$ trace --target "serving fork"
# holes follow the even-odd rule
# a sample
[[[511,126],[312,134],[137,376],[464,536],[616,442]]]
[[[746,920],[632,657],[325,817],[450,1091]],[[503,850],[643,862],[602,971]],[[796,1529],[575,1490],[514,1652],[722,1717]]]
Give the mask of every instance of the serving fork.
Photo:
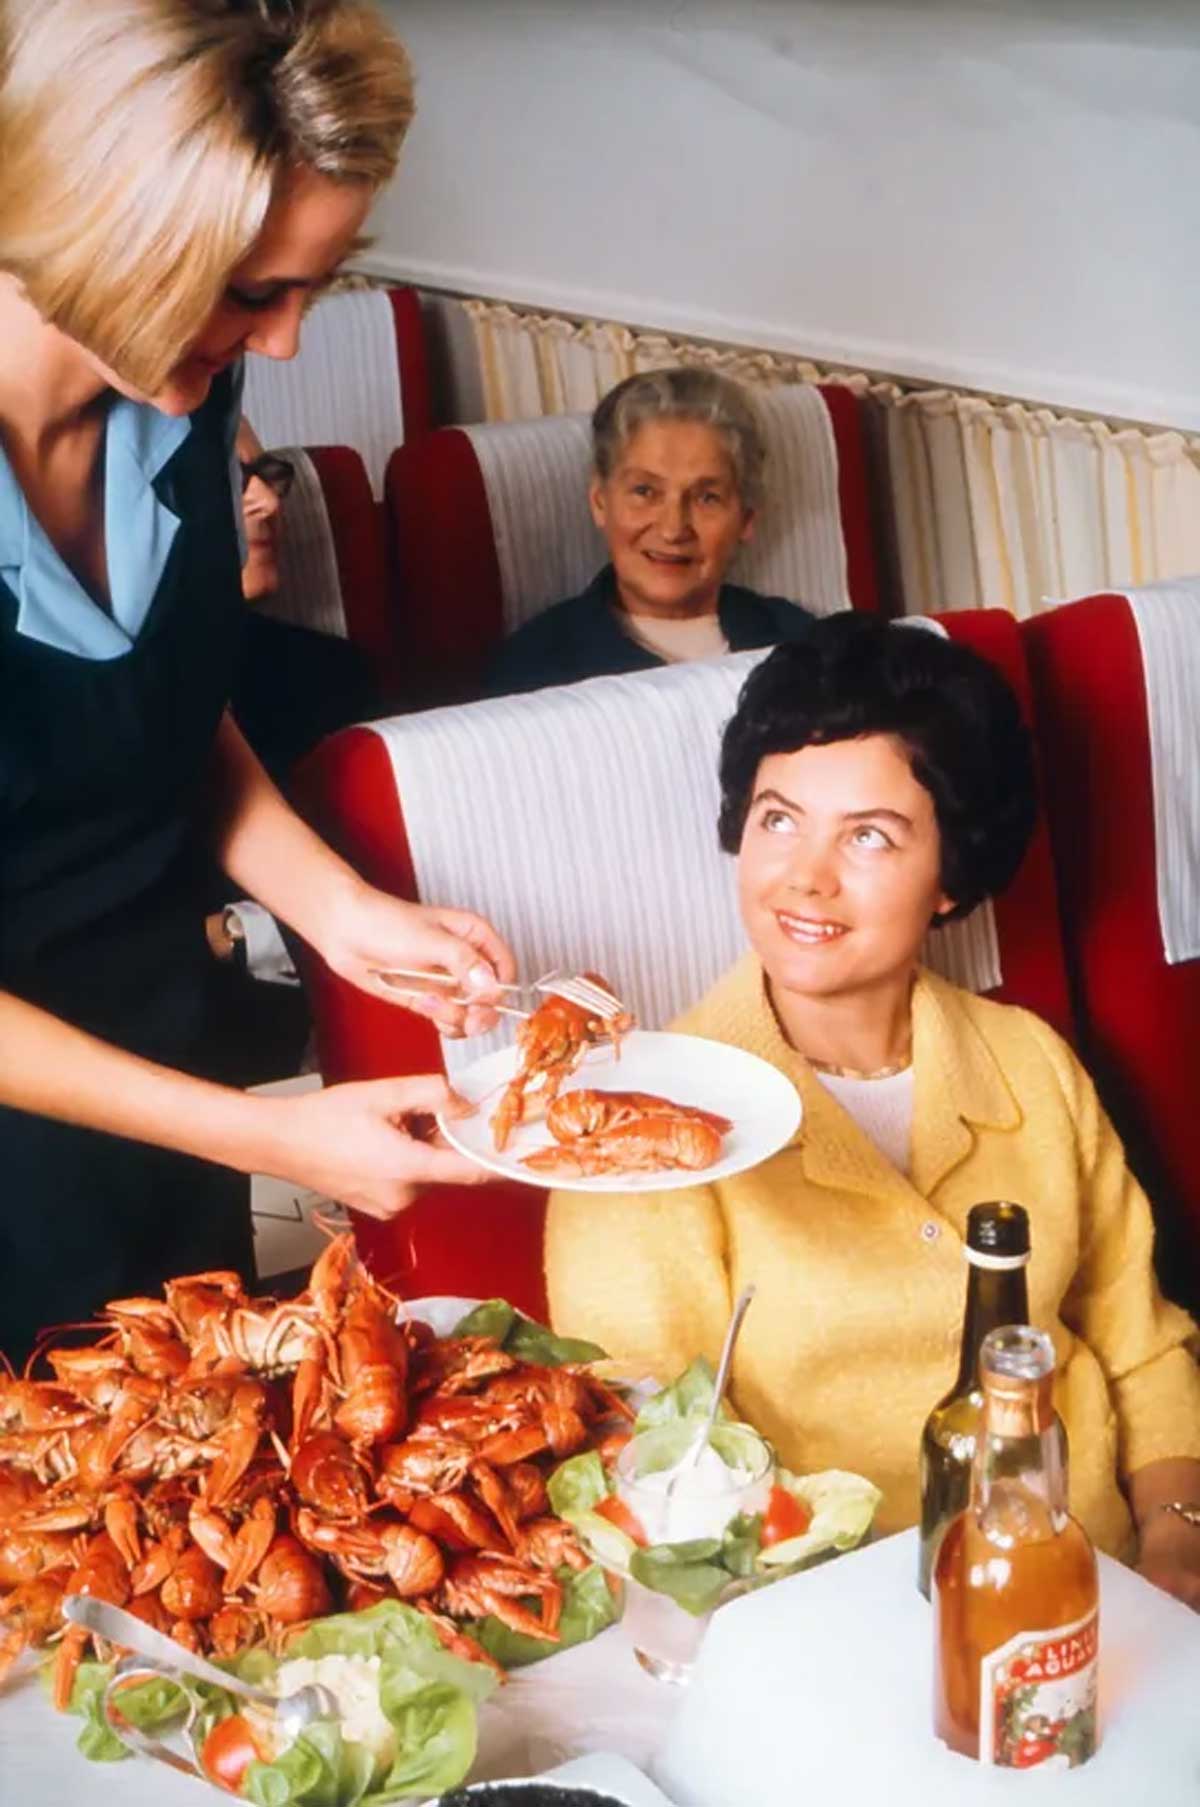
[[[499,988],[502,992],[523,996],[530,994],[556,995],[584,1009],[604,1021],[613,1021],[627,1013],[621,1001],[608,989],[583,975],[562,973],[554,970],[528,985],[518,984],[501,984]],[[401,996],[419,998],[426,994],[395,982],[412,979],[422,980],[427,983],[458,987],[458,980],[452,975],[406,968],[372,969],[372,976],[381,980]],[[502,1014],[526,1020],[533,1011],[504,1002],[489,1006]],[[446,998],[449,1003],[465,1006],[480,1002],[477,996],[467,997],[460,992]]]

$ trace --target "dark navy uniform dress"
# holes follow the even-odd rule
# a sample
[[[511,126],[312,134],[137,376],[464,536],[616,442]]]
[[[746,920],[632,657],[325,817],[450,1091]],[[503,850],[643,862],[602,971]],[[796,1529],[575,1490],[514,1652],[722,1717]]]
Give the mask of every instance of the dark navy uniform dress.
[[[242,597],[229,454],[240,385],[226,374],[191,420],[174,420],[125,399],[113,402],[106,429],[105,504],[111,615],[90,600],[41,530],[0,452],[0,987],[128,1050],[184,1070],[195,1070],[213,978],[203,925],[206,855],[198,830],[199,793],[237,659]],[[108,1299],[157,1290],[166,1276],[215,1265],[252,1269],[247,1180],[203,1161],[0,1107],[0,1349],[19,1357],[42,1326],[88,1317]],[[18,1046],[0,1049],[0,1062],[21,1060]]]

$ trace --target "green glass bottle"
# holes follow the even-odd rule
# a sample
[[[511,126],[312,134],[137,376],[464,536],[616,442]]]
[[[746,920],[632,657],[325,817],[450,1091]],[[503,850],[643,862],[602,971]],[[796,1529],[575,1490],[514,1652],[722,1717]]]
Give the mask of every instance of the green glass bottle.
[[[967,1507],[977,1432],[982,1421],[983,1395],[979,1372],[980,1349],[986,1336],[1001,1326],[1027,1324],[1029,1316],[1026,1273],[1030,1252],[1029,1218],[1023,1207],[1006,1201],[976,1204],[969,1212],[965,1253],[969,1268],[959,1367],[953,1386],[932,1410],[923,1430],[920,1455],[921,1514],[918,1587],[929,1599],[931,1574],[939,1541],[948,1523]],[[1057,1416],[1055,1420],[1065,1474],[1065,1432]]]

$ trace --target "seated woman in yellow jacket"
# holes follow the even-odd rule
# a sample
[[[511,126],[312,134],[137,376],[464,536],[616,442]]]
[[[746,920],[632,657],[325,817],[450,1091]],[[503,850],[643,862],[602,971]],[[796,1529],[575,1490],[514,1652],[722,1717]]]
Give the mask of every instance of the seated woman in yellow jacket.
[[[1035,810],[1031,754],[1014,695],[985,660],[935,634],[848,614],[816,622],[805,642],[778,647],[748,678],[722,746],[720,839],[737,856],[740,906],[751,950],[677,1026],[762,1056],[792,1080],[803,1098],[803,1124],[790,1144],[755,1169],[715,1184],[650,1195],[555,1194],[550,1205],[545,1258],[554,1323],[666,1378],[699,1353],[715,1357],[733,1297],[751,1279],[759,1290],[737,1349],[733,1389],[739,1411],[764,1431],[793,1470],[856,1469],[884,1489],[878,1529],[899,1530],[918,1518],[917,1452],[922,1422],[953,1379],[961,1323],[967,1210],[982,1199],[1018,1200],[1031,1214],[1030,1312],[1053,1335],[1059,1360],[1057,1402],[1070,1435],[1072,1508],[1102,1550],[1136,1560],[1150,1577],[1200,1608],[1200,1529],[1166,1502],[1200,1502],[1200,1370],[1187,1347],[1192,1321],[1160,1296],[1152,1274],[1152,1215],[1085,1071],[1063,1040],[1034,1014],[974,996],[919,967],[919,949],[930,924],[964,913],[1010,882],[1028,842]]]

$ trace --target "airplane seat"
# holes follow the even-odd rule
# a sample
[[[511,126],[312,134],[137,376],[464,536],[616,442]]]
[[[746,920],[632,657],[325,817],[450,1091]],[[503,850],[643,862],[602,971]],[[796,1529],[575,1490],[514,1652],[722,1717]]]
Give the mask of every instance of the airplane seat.
[[[382,529],[360,453],[346,446],[284,446],[271,448],[295,467],[293,483],[284,505],[279,557],[280,577],[278,591],[252,606],[277,619],[352,642],[366,654],[389,694],[396,675],[397,651],[389,608]]]
[[[1196,723],[1200,716],[1200,586],[1194,581],[1080,598],[1022,623],[1043,758],[1045,794],[1083,1050],[1102,1097],[1125,1141],[1131,1162],[1154,1203],[1159,1238],[1158,1265],[1163,1289],[1195,1309],[1200,1306],[1200,1117],[1196,1093],[1200,1031],[1200,790],[1197,778]]]
[[[509,941],[526,978],[555,967],[602,971],[648,1028],[663,1027],[707,989],[745,947],[735,898],[734,863],[716,848],[719,738],[746,674],[764,654],[756,652],[399,717],[332,736],[308,758],[298,775],[303,804],[318,827],[370,880],[403,897],[448,901],[483,912]],[[405,1293],[503,1294],[534,1316],[546,1310],[541,1258],[544,1193],[507,1181],[478,1188],[436,1188],[389,1224],[358,1219],[359,1242],[370,1264]],[[511,1033],[442,1045],[429,1023],[357,991],[314,961],[310,985],[321,1067],[328,1082],[445,1069],[450,1078]],[[952,977],[1038,1008],[1055,995],[1047,976],[1056,955],[1031,955],[1030,938],[1058,934],[1049,860],[1035,847],[1013,886],[1021,906],[997,910],[979,962],[972,917],[930,937],[929,958]],[[982,651],[1010,664],[1021,656],[1008,616],[979,626],[962,614],[951,631],[978,636]],[[687,935],[679,934],[681,899],[687,899]]]
[[[584,589],[606,560],[606,549],[586,502],[591,456],[589,417],[581,414],[441,429],[418,443],[406,443],[392,456],[387,473],[385,506],[413,704],[465,700],[479,695],[489,656],[502,638],[547,607]],[[821,614],[848,607],[878,611],[880,590],[872,539],[864,429],[857,397],[845,386],[796,384],[755,392],[767,449],[767,499],[754,536],[730,567],[732,580],[803,604]]]
[[[259,356],[246,359],[243,411],[263,445],[342,445],[357,450],[365,465],[374,499],[381,499],[386,464],[395,448],[430,431],[433,423],[430,366],[419,296],[414,288],[398,286],[337,291],[317,301],[304,317],[297,356],[285,362]]]
[[[1000,983],[988,991],[1000,1001],[1017,1004],[1035,1011],[1072,1043],[1077,1035],[1064,949],[1063,930],[1050,837],[1043,802],[1025,858],[1010,887],[992,902],[998,943],[1002,953]],[[1013,687],[1031,729],[1034,721],[1033,694],[1017,619],[1003,609],[946,612],[933,617],[954,640],[966,645],[994,664]],[[1036,738],[1034,748],[1040,788],[1044,789]]]

